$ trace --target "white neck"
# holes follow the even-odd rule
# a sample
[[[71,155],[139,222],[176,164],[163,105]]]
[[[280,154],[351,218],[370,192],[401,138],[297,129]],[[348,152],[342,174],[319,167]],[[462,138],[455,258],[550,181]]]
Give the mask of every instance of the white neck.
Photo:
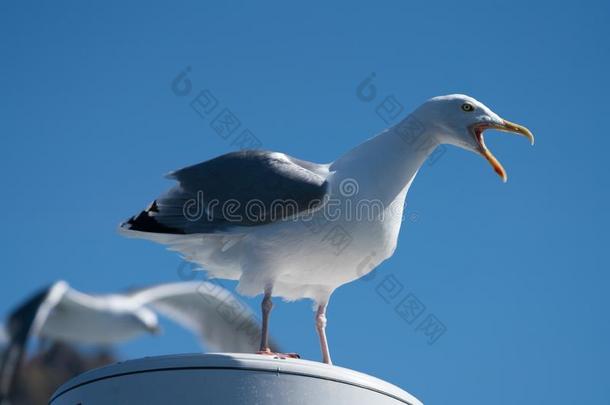
[[[360,186],[359,198],[376,198],[387,204],[393,202],[405,189],[409,187],[423,163],[439,144],[435,135],[428,130],[426,125],[412,114],[396,125],[384,131],[349,151],[338,159],[330,166],[330,170],[334,172],[334,183],[338,185],[343,178],[354,178]]]

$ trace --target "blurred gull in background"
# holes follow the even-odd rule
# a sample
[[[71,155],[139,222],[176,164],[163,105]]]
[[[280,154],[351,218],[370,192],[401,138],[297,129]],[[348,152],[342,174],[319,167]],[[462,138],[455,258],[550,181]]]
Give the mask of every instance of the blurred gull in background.
[[[260,327],[251,310],[225,289],[213,283],[197,281],[162,284],[118,294],[91,295],[73,289],[64,281],[59,281],[33,295],[9,316],[5,338],[8,342],[2,360],[0,371],[0,402],[9,395],[16,374],[26,350],[29,338],[34,337],[80,344],[107,345],[123,342],[145,334],[160,332],[158,313],[163,315],[191,331],[199,337],[200,343],[212,351],[231,352],[251,352],[257,349],[261,333]]]

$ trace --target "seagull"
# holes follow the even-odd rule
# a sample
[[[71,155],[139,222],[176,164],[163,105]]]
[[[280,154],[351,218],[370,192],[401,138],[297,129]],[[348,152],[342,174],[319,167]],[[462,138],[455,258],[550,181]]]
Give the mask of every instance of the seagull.
[[[166,176],[178,183],[154,200],[147,208],[120,225],[119,231],[129,237],[147,239],[164,245],[200,266],[213,278],[238,280],[237,292],[249,296],[262,295],[262,335],[258,353],[274,355],[268,344],[269,317],[273,306],[272,297],[280,297],[287,301],[310,299],[314,302],[315,322],[324,363],[332,364],[326,333],[326,311],[332,293],[338,287],[364,276],[393,254],[397,244],[407,193],[421,166],[439,145],[448,144],[479,154],[486,159],[503,181],[507,180],[507,172],[485,144],[483,132],[492,129],[524,136],[533,144],[535,138],[527,128],[503,119],[482,103],[466,95],[455,94],[429,99],[404,119],[344,154],[331,163],[320,164],[295,158],[283,153],[260,150],[243,150],[230,153],[170,173]]]
[[[33,336],[41,338],[78,344],[107,345],[123,342],[147,334],[159,334],[160,328],[157,313],[164,315],[196,334],[202,344],[213,351],[250,352],[256,349],[261,335],[261,329],[251,310],[231,293],[218,285],[207,281],[192,281],[161,284],[120,294],[90,295],[71,288],[66,281],[58,281],[36,293],[10,314],[7,324],[8,343],[0,364],[0,403],[8,397],[14,384],[14,378],[22,360],[29,338]]]

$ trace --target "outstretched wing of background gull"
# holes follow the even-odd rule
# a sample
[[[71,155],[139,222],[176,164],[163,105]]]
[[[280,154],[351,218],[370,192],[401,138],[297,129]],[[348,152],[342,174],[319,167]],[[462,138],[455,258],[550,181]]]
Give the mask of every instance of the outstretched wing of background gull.
[[[181,282],[179,283],[165,284],[142,290],[133,295],[133,300],[143,305],[148,305],[157,311],[196,333],[208,348],[215,351],[250,352],[257,350],[260,337],[260,327],[251,310],[228,291],[216,284],[208,282]]]
[[[56,340],[85,344],[110,344],[122,342],[147,333],[155,333],[159,331],[157,311],[197,334],[202,344],[215,351],[251,352],[255,350],[261,333],[260,328],[250,309],[222,287],[213,283],[197,281],[163,284],[122,294],[90,295],[73,289],[65,281],[59,281],[37,293],[20,306],[10,315],[7,327],[9,342],[3,356],[0,371],[0,402],[8,397],[17,371],[24,355],[29,337],[35,336]]]

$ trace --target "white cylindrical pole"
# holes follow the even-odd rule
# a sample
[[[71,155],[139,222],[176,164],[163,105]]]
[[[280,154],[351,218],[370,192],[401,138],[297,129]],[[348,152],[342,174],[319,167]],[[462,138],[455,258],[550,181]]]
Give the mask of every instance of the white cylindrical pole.
[[[299,404],[332,405],[342,404],[357,405],[371,404],[380,405],[422,405],[415,397],[395,386],[379,379],[348,369],[304,360],[272,358],[268,356],[245,354],[200,354],[194,355],[177,355],[145,358],[118,363],[81,374],[61,386],[50,400],[50,405],[98,404],[161,405],[171,404],[190,405],[200,404],[253,405]]]

